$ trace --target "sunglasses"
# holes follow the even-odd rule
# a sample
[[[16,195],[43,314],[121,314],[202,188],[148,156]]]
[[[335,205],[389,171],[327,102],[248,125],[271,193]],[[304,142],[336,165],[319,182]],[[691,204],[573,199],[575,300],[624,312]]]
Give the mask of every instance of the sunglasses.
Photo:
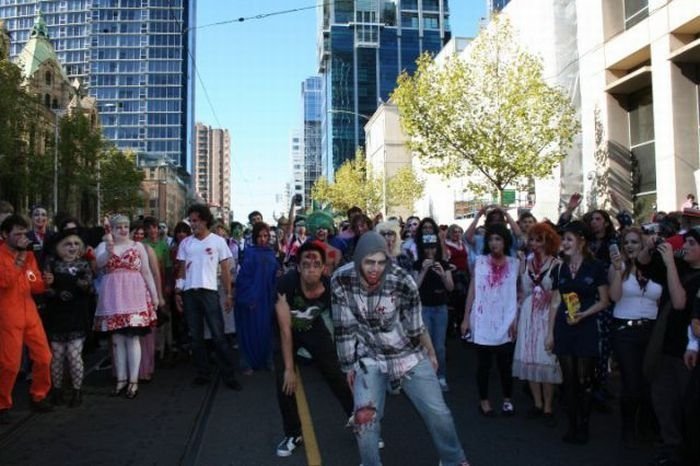
[[[387,237],[388,236],[396,236],[396,234],[394,231],[390,231],[391,230],[387,231],[381,231],[379,232],[381,236]]]

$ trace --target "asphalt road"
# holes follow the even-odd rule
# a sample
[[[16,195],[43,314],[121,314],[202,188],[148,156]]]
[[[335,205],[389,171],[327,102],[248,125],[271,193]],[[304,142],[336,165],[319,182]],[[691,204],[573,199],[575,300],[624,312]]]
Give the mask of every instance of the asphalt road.
[[[244,388],[241,392],[232,391],[218,382],[206,387],[192,386],[194,371],[189,363],[182,362],[171,368],[159,368],[151,384],[141,385],[138,397],[133,400],[108,397],[112,384],[110,371],[91,371],[86,378],[84,404],[78,408],[59,407],[52,413],[39,415],[28,412],[27,383],[20,380],[15,388],[16,400],[12,426],[0,426],[0,465],[169,465],[302,466],[307,464],[306,452],[301,447],[289,458],[276,458],[275,449],[282,436],[282,426],[276,402],[273,373],[267,371],[241,377]],[[484,418],[477,414],[474,352],[452,339],[448,344],[448,379],[451,389],[446,395],[468,458],[473,466],[526,465],[549,466],[635,466],[647,464],[653,454],[651,447],[628,451],[619,444],[619,413],[593,415],[591,427],[591,443],[585,446],[565,445],[560,439],[566,427],[563,412],[556,427],[547,427],[540,421],[526,419],[524,415],[530,404],[516,383],[515,403],[518,414],[513,418]],[[302,376],[323,466],[346,466],[360,464],[353,434],[344,427],[346,420],[339,405],[313,366],[302,366]],[[383,425],[383,437],[386,443],[382,456],[385,466],[437,465],[438,458],[421,420],[405,396],[388,396]],[[493,406],[499,406],[499,384],[494,372],[491,388]],[[91,366],[103,354],[99,353],[88,358]]]

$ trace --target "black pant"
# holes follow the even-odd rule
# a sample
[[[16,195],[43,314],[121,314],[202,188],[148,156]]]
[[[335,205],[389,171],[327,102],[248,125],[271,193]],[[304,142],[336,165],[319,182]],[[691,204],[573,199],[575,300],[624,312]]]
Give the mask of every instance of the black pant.
[[[512,367],[514,347],[513,343],[507,343],[496,346],[492,346],[476,345],[477,357],[477,383],[479,392],[480,400],[485,400],[489,398],[488,393],[489,379],[493,356],[495,355],[501,382],[502,394],[504,398],[511,398],[513,384]]]
[[[217,290],[191,289],[185,291],[183,295],[184,305],[184,315],[187,320],[191,338],[193,360],[199,376],[210,378],[210,369],[208,356],[204,340],[204,322],[209,327],[218,363],[224,380],[229,381],[235,380],[235,356],[232,346],[228,343],[224,334],[224,324]]]
[[[345,414],[349,417],[353,411],[353,398],[344,374],[340,369],[335,346],[328,330],[320,317],[314,321],[311,328],[307,331],[300,331],[292,330],[293,354],[301,347],[305,348],[310,354],[325,380],[340,403]],[[277,344],[273,356],[274,368],[277,384],[277,396],[286,437],[301,436],[301,426],[298,414],[295,395],[286,395],[283,391],[284,376],[285,366],[281,350]]]
[[[645,353],[653,327],[653,322],[635,326],[617,326],[618,320],[616,323],[613,338],[613,349],[618,361],[622,384],[620,396],[620,404],[622,419],[623,434],[631,434],[635,432],[637,418],[642,424],[646,422],[647,426],[639,425],[640,428],[649,428],[648,424],[653,423],[652,414],[650,386],[643,374],[643,365]]]

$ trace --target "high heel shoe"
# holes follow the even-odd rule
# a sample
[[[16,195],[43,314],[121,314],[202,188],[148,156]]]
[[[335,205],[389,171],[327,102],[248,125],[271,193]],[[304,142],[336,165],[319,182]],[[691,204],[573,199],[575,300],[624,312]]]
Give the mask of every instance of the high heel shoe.
[[[129,383],[126,390],[126,398],[130,399],[134,399],[137,396],[138,392],[138,383]]]
[[[126,392],[127,388],[127,381],[123,380],[125,381],[117,381],[117,384],[110,394],[110,397],[117,397],[121,395]]]

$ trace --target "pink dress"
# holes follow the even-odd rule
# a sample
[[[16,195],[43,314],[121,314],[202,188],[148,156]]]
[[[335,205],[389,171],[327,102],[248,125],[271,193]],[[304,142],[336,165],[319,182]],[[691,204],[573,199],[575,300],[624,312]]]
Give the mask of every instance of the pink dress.
[[[105,267],[105,273],[98,299],[94,325],[95,331],[108,332],[130,327],[151,327],[156,325],[157,319],[154,307],[144,279],[141,273],[142,262],[138,250],[132,245],[120,255],[112,254]]]

